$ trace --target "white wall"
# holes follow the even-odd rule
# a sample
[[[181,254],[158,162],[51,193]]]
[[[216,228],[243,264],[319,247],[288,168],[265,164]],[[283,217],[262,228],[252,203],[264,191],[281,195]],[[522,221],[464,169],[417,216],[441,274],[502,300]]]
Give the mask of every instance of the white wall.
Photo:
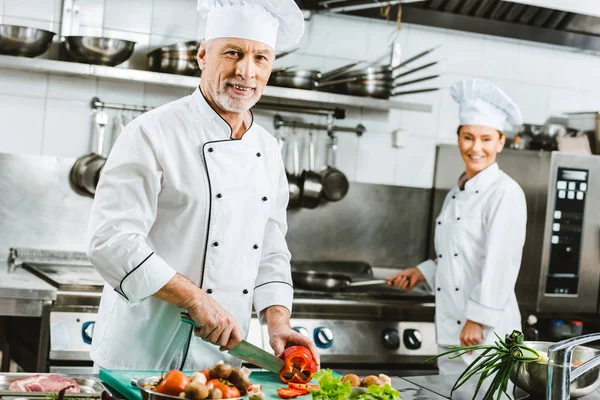
[[[454,81],[464,77],[482,77],[497,83],[512,96],[522,109],[526,122],[541,123],[552,113],[600,108],[600,57],[568,49],[493,37],[404,24],[399,34],[404,56],[408,57],[437,44],[444,46],[413,65],[439,60],[439,64],[413,77],[437,73],[443,75],[436,80],[415,85],[415,87],[440,86],[442,91],[401,97],[397,99],[433,104],[433,112],[428,114],[408,111],[375,112],[366,110],[348,113],[348,118],[337,123],[347,125],[364,124],[369,131],[359,138],[352,134],[339,134],[340,143],[338,164],[354,181],[431,188],[436,143],[454,143],[458,109],[450,97],[448,87]],[[27,153],[60,156],[77,157],[91,150],[91,111],[88,103],[94,95],[104,101],[157,106],[190,93],[187,89],[168,88],[145,84],[60,76],[0,69],[0,152]],[[157,46],[183,40],[197,39],[202,29],[197,24],[194,0],[82,0],[82,27],[78,33],[116,37],[137,41],[133,58],[120,66],[144,68],[146,53]],[[388,37],[396,28],[395,23],[340,16],[315,15],[308,23],[300,51],[277,61],[277,65],[295,65],[326,71],[355,60],[374,59],[388,50]],[[59,32],[61,0],[0,0],[0,22],[38,27]],[[391,146],[391,131],[398,128],[408,129],[410,135],[404,148],[396,149]],[[257,113],[257,121],[273,132],[271,113]],[[320,133],[317,164],[323,164],[325,134]],[[56,59],[55,47],[43,57]],[[319,119],[300,117],[310,122]]]

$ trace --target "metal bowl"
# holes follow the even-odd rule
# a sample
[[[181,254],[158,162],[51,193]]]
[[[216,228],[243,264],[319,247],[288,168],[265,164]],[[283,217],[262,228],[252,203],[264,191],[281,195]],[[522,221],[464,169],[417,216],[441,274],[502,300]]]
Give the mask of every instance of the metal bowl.
[[[156,386],[160,380],[162,376],[154,376],[141,379],[132,379],[131,384],[139,388],[141,394],[142,400],[181,400],[181,397],[172,396],[152,391],[148,387]],[[242,391],[243,395],[242,397],[227,399],[230,400],[238,400],[247,399],[247,395],[245,391]]]
[[[511,377],[511,381],[519,388],[532,395],[545,395],[547,383],[547,365],[533,362],[531,363],[525,363],[519,370],[515,370]],[[593,392],[600,386],[600,371],[596,368],[585,374],[570,385],[570,393],[572,398],[576,398],[585,396]],[[579,346],[574,348],[572,359],[572,363],[585,362],[600,354],[600,350]],[[556,343],[551,342],[524,342],[525,345],[539,351],[547,352],[549,347]]]
[[[32,57],[36,57],[47,51],[51,45],[55,33],[41,29],[14,25],[1,24],[0,27],[0,54],[16,56]]]
[[[69,58],[77,62],[100,65],[115,66],[120,64],[127,60],[133,53],[135,42],[119,39],[101,37],[81,36],[65,36],[65,49]]]
[[[199,42],[193,41],[177,43],[173,45],[160,47],[148,53],[148,66],[151,71],[184,75],[195,76],[200,76],[200,70],[196,58]]]

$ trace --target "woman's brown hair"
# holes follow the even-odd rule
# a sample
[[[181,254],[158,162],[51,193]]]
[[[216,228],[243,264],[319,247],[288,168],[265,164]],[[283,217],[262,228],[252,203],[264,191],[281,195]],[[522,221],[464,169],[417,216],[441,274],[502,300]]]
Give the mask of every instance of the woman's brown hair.
[[[457,129],[457,137],[460,133],[460,131],[463,126],[464,125],[459,125]],[[504,135],[505,135],[503,131],[497,130],[500,136],[501,139]]]

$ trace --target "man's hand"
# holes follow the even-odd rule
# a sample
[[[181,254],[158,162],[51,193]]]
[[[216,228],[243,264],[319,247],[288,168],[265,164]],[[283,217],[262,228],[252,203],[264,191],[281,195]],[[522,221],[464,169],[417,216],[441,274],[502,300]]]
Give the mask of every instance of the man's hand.
[[[388,285],[394,286],[407,291],[411,291],[417,284],[425,280],[424,276],[418,268],[408,268],[401,271],[392,276],[386,278]]]
[[[269,342],[277,357],[282,357],[285,348],[296,345],[307,347],[311,352],[318,368],[320,367],[320,356],[316,347],[312,341],[291,328],[289,321],[289,310],[281,306],[273,306],[266,309],[264,313],[267,322],[269,337]]]
[[[234,317],[229,313],[204,291],[180,274],[176,274],[167,284],[154,294],[156,298],[187,310],[191,318],[201,327],[194,329],[195,334],[204,340],[228,350],[241,342],[242,338],[241,332],[238,324]]]
[[[201,327],[199,328],[194,328],[194,333],[201,338],[206,341],[221,347],[220,350],[228,350],[234,347],[242,341],[242,335],[239,326],[235,318],[214,300],[209,295],[205,294],[202,299],[189,308],[188,312],[193,320]]]
[[[461,332],[460,337],[461,346],[474,346],[480,344],[483,340],[483,326],[475,321],[467,320]]]

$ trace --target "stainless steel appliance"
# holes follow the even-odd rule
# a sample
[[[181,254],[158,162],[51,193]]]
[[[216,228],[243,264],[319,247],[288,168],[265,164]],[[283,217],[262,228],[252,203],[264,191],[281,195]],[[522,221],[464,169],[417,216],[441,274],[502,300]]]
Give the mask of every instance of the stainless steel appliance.
[[[520,306],[526,311],[533,311],[568,314],[599,312],[600,268],[600,214],[597,209],[600,199],[600,156],[581,155],[556,152],[541,152],[510,150],[506,149],[497,158],[501,168],[521,185],[526,196],[528,210],[527,233],[520,274],[517,282],[516,291]],[[464,167],[456,146],[439,145],[437,151],[433,216],[438,214],[445,195],[455,185]]]
[[[438,373],[435,364],[421,364],[428,358],[438,353],[433,320],[434,312],[434,298],[422,285],[409,293],[384,285],[377,286],[359,286],[330,291],[300,289],[296,287],[294,291],[293,317],[291,323],[293,328],[315,342],[321,354],[321,365],[325,368],[332,368],[342,373],[351,372],[363,375],[382,373],[398,376]],[[363,262],[294,262],[292,270],[315,270],[350,275],[353,281],[370,280],[384,277],[392,273],[393,269],[374,268]]]
[[[89,353],[97,313],[104,281],[87,259],[86,253],[12,248],[9,252],[8,264],[10,269],[23,268],[57,288],[56,300],[43,309],[42,319],[34,318],[14,319],[8,328],[8,337],[11,358],[24,369],[34,371],[85,373],[92,373],[92,362]]]

